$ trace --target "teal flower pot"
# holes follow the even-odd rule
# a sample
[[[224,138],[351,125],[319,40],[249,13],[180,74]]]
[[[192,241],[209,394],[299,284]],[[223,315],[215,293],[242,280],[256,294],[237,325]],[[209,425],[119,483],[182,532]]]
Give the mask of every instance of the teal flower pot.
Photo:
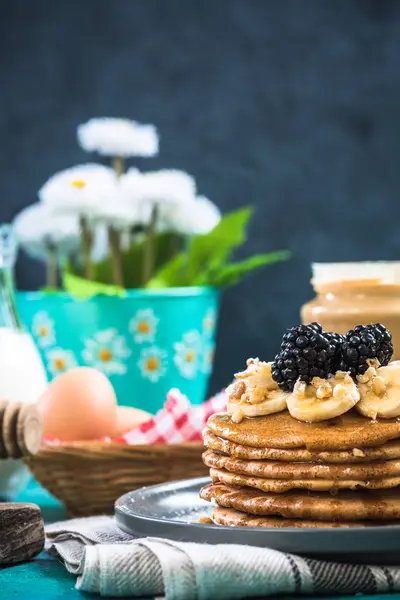
[[[168,391],[174,387],[179,388],[195,405],[204,401],[213,364],[216,324],[219,305],[219,293],[215,288],[190,287],[159,290],[128,290],[124,298],[102,295],[83,300],[76,299],[64,292],[49,294],[38,292],[18,292],[17,305],[25,326],[32,334],[39,349],[50,379],[78,364],[95,367],[107,375],[114,386],[119,404],[143,409],[153,413],[162,407]]]

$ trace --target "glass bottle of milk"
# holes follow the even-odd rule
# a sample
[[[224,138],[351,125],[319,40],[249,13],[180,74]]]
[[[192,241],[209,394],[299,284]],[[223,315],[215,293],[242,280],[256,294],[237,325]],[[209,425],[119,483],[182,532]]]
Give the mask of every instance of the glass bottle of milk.
[[[27,402],[36,402],[47,386],[47,379],[45,370],[38,351],[30,334],[24,330],[15,303],[13,271],[16,255],[17,247],[12,227],[8,225],[0,225],[0,398],[12,401]],[[29,478],[29,472],[20,460],[0,460],[0,498],[12,498],[25,486]]]

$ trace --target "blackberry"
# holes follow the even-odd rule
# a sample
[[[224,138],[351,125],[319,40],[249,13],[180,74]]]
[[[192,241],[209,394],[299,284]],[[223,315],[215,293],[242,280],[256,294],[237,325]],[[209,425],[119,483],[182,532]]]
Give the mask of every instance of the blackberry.
[[[331,345],[332,344],[335,348],[333,363],[332,374],[339,370],[342,357],[342,346],[345,340],[345,336],[344,335],[332,332],[326,332],[325,335]]]
[[[368,368],[368,360],[377,359],[382,367],[387,365],[392,358],[393,352],[392,336],[385,326],[380,324],[373,325],[358,326],[348,332],[342,345],[342,353],[340,365],[340,370],[349,371],[353,377],[364,374]]]
[[[312,323],[308,325],[299,325],[288,330],[283,339],[280,352],[276,356],[272,366],[272,377],[278,384],[280,388],[286,391],[293,391],[295,383],[298,378],[307,383],[311,383],[313,377],[327,378],[333,369],[336,346],[327,339],[326,334],[318,323]]]

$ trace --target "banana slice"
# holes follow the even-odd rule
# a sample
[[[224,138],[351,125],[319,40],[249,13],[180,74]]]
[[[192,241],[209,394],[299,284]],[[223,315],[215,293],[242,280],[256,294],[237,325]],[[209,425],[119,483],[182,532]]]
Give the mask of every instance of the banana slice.
[[[373,419],[380,418],[394,418],[400,416],[400,361],[394,361],[387,366],[376,368],[371,366],[364,375],[358,377],[358,383],[361,399],[357,406],[357,410],[365,416]]]
[[[286,409],[286,402],[288,394],[280,390],[277,384],[272,378],[272,362],[266,363],[257,358],[247,360],[247,369],[235,375],[236,381],[226,389],[228,397],[227,406],[227,412],[231,415],[234,422],[239,422],[246,417],[256,417],[280,412]]]
[[[278,390],[274,390],[269,392],[266,400],[257,404],[243,403],[232,402],[228,400],[227,405],[227,411],[231,416],[233,422],[240,422],[246,417],[255,417],[267,415],[280,412],[287,408],[287,401],[288,393]]]
[[[296,382],[294,389],[287,399],[287,406],[291,416],[300,421],[313,422],[318,422],[330,419],[345,413],[360,401],[360,394],[351,376],[347,372],[338,371],[334,377],[328,379],[314,378],[309,386],[300,380]]]

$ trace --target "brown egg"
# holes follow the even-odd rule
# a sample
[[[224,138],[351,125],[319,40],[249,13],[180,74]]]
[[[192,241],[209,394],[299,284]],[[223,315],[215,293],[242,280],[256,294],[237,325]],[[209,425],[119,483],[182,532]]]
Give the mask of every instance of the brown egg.
[[[97,439],[107,436],[112,436],[116,427],[117,404],[116,397],[113,387],[105,375],[93,368],[85,367],[78,367],[60,375],[51,382],[39,401],[39,407],[42,413],[44,421],[44,436],[66,441]]]
[[[117,438],[139,426],[141,424],[151,419],[153,415],[143,410],[135,408],[122,406],[118,406],[117,409],[116,425],[115,430],[113,437]]]

